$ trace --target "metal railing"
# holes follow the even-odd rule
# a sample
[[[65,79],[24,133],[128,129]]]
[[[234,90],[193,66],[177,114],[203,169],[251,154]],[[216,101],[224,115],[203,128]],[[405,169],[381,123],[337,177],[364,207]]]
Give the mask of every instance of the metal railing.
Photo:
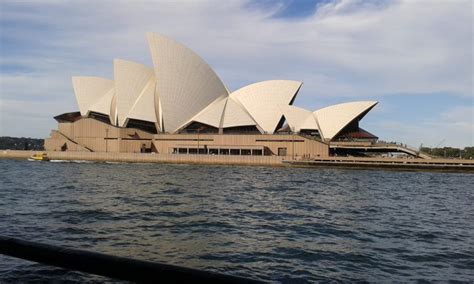
[[[104,276],[121,280],[143,283],[235,283],[264,283],[257,280],[233,276],[212,272],[166,264],[114,256],[81,250],[65,248],[51,245],[33,242],[5,236],[0,236],[0,254],[6,255],[31,261],[77,271]]]

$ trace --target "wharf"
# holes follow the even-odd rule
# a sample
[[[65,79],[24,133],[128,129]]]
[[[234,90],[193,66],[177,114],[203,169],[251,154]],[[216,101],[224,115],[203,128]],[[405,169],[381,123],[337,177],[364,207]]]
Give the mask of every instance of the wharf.
[[[375,158],[353,157],[327,157],[308,160],[284,160],[283,163],[288,165],[299,166],[322,167],[335,167],[356,168],[379,169],[417,170],[441,171],[470,172],[474,173],[474,160],[458,159],[438,159],[392,158]]]
[[[251,165],[274,166],[283,166],[282,161],[285,157],[277,156],[245,156],[223,155],[208,155],[174,154],[129,153],[109,152],[76,152],[68,151],[64,152],[56,151],[31,151],[9,150],[0,150],[0,158],[22,159],[26,159],[36,153],[47,153],[47,156],[52,160],[84,161],[105,162],[143,163],[176,163],[181,164],[236,165]]]
[[[0,158],[13,159],[26,159],[36,153],[46,153],[51,160],[85,161],[102,162],[148,163],[167,163],[190,164],[223,165],[242,165],[275,166],[316,167],[333,167],[375,169],[412,170],[435,171],[469,172],[474,173],[474,160],[458,159],[437,159],[403,158],[375,158],[353,157],[325,157],[308,159],[304,159],[296,156],[293,160],[291,156],[249,156],[215,155],[167,154],[133,153],[95,152],[75,152],[41,151],[0,150]]]

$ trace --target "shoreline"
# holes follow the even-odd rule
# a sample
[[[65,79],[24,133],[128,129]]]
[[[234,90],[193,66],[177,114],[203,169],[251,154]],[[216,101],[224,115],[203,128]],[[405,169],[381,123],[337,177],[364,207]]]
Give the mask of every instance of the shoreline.
[[[97,152],[69,152],[47,151],[34,151],[12,150],[0,150],[0,159],[26,159],[36,153],[46,153],[51,160],[67,160],[71,161],[78,160],[84,161],[107,162],[147,163],[163,163],[186,164],[228,165],[245,165],[278,166],[285,166],[282,162],[285,157],[277,156],[234,156],[230,155],[226,156],[222,155],[192,155],[162,154],[140,153]]]
[[[82,161],[102,162],[149,163],[190,164],[215,165],[265,166],[302,167],[363,169],[368,170],[375,169],[413,171],[454,172],[474,173],[474,160],[456,159],[436,159],[390,158],[368,158],[346,157],[327,157],[308,160],[304,160],[299,157],[293,161],[291,157],[277,156],[246,156],[202,155],[157,154],[143,153],[92,152],[69,152],[47,151],[9,150],[0,150],[0,159],[27,159],[35,153],[46,153],[51,160]]]

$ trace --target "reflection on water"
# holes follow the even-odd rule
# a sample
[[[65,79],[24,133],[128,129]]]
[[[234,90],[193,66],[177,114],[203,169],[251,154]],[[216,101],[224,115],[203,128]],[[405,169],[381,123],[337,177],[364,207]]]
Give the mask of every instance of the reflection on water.
[[[4,235],[139,259],[163,262],[271,281],[360,280],[474,280],[473,264],[474,238],[474,197],[471,174],[368,171],[329,169],[136,164],[41,163],[0,159],[0,227]],[[54,280],[103,281],[107,279],[0,256],[0,280]]]

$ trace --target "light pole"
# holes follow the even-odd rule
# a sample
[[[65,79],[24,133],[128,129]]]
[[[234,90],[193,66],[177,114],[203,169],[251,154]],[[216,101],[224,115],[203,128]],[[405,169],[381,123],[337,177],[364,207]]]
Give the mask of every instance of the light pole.
[[[293,160],[295,159],[295,155],[294,150],[295,152],[294,143],[294,132],[295,128],[293,126],[292,133],[292,160]],[[290,129],[291,131],[291,128]]]
[[[205,129],[203,128],[205,127],[200,126],[202,127],[198,127],[197,130],[197,141],[198,139],[197,143],[198,141],[197,145],[198,149],[197,150],[197,154],[200,154],[200,131]]]
[[[107,127],[106,129],[106,139],[105,140],[106,144],[105,147],[106,145],[105,149],[107,153],[108,151],[108,133],[109,129]]]

